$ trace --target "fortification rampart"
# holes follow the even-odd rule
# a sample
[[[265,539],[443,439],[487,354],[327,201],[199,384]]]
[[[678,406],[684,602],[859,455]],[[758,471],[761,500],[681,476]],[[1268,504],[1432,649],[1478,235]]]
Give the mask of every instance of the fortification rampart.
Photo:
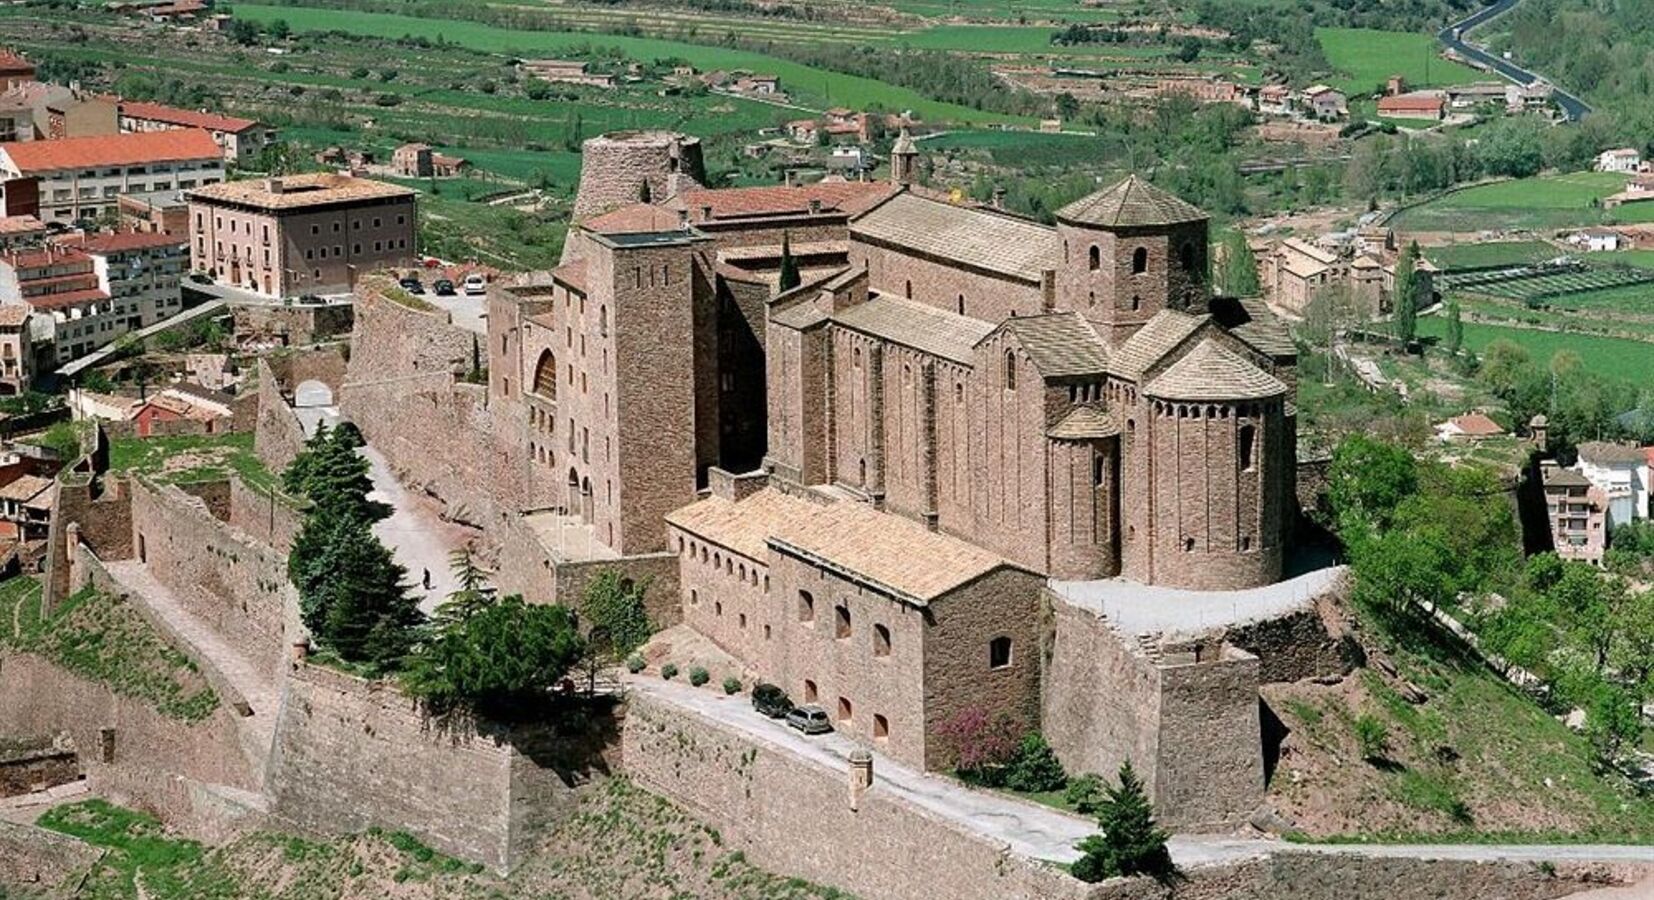
[[[351,304],[332,304],[322,305],[308,304],[288,305],[249,304],[233,306],[232,311],[235,333],[239,336],[253,336],[254,340],[278,341],[288,346],[303,346],[330,339],[350,332],[354,321],[354,310]]]
[[[0,820],[0,885],[13,885],[32,892],[39,891],[43,897],[71,897],[73,886],[71,882],[90,869],[102,856],[103,852],[75,838],[27,825]]]
[[[498,544],[495,584],[502,594],[521,594],[531,602],[564,604],[579,609],[589,583],[605,571],[614,570],[624,578],[646,586],[644,600],[650,621],[659,630],[681,622],[678,556],[673,553],[646,554],[609,559],[571,560],[560,558],[545,546],[530,524],[520,517],[512,517],[502,522],[491,534]]]
[[[505,871],[532,848],[545,829],[575,802],[574,787],[609,769],[604,744],[613,734],[613,724],[598,717],[583,734],[568,739],[545,733],[482,733],[465,727],[446,732],[423,720],[412,701],[392,685],[365,680],[314,665],[298,663],[287,678],[270,770],[269,791],[274,816],[300,828],[329,832],[349,832],[375,825],[409,831],[439,850]]]
[[[305,437],[301,423],[286,398],[280,381],[267,362],[261,359],[258,364],[257,412],[254,433],[254,452],[271,471],[280,471],[286,468],[303,448]]]
[[[249,535],[284,556],[290,551],[292,543],[303,523],[304,514],[296,502],[276,492],[250,486],[238,475],[233,473],[227,483],[229,491],[228,522],[232,527]]]

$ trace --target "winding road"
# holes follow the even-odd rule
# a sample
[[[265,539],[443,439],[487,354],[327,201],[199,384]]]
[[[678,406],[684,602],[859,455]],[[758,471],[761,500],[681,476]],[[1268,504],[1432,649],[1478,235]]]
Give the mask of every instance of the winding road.
[[[1463,39],[1471,30],[1515,7],[1522,0],[1498,0],[1471,15],[1440,30],[1437,36],[1442,43],[1466,59],[1480,64],[1523,87],[1543,79],[1553,85],[1553,97],[1569,121],[1577,121],[1590,112],[1591,108],[1577,97],[1555,86],[1554,82],[1536,73],[1518,66]]]

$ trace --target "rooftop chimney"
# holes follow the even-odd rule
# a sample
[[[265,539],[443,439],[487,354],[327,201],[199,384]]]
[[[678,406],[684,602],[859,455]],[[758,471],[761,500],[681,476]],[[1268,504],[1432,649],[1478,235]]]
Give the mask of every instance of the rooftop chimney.
[[[1006,193],[1005,188],[1001,186],[996,186],[992,192],[992,205],[995,209],[1004,210],[1004,200]]]
[[[269,193],[279,195],[284,193],[284,183],[282,179],[273,177],[266,179],[266,189]]]
[[[811,198],[808,203],[808,207],[810,215],[817,215],[821,213],[822,209],[820,198]]]
[[[786,186],[793,187],[797,185],[796,175],[796,171],[792,169],[787,169],[784,173],[784,182]]]

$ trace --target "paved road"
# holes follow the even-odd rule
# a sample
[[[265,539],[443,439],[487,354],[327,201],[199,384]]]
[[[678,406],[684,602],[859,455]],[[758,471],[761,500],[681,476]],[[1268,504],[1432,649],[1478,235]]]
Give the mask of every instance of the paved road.
[[[1538,80],[1546,80],[1539,74],[1519,66],[1462,39],[1474,28],[1514,8],[1522,0],[1498,0],[1464,19],[1442,29],[1437,36],[1441,42],[1464,57],[1476,61],[1519,85],[1528,85]],[[1554,98],[1568,120],[1576,121],[1591,112],[1591,108],[1576,97],[1558,88],[1554,88]]]
[[[891,792],[927,810],[1008,845],[1013,852],[1032,858],[1066,863],[1078,857],[1072,845],[1097,830],[1093,821],[996,793],[972,790],[952,780],[914,770],[874,751],[874,790]],[[1205,835],[1177,835],[1168,844],[1175,862],[1182,868],[1234,862],[1280,852],[1306,852],[1423,859],[1538,862],[1572,860],[1591,862],[1654,863],[1654,846],[1624,845],[1333,845],[1296,844],[1258,838]],[[840,772],[846,771],[848,752],[858,745],[836,734],[807,737],[755,712],[745,694],[727,698],[719,692],[645,675],[623,677],[628,690],[654,697],[745,733],[750,739]]]

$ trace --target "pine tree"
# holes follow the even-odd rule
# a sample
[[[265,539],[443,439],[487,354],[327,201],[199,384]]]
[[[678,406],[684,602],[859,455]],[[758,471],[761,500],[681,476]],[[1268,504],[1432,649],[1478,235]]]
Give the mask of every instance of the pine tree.
[[[476,564],[468,546],[454,551],[450,556],[450,566],[459,584],[459,589],[450,594],[443,604],[436,609],[435,622],[440,628],[446,628],[462,622],[494,603],[492,591],[485,574]]]
[[[1448,304],[1447,313],[1446,346],[1449,353],[1457,355],[1462,347],[1463,339],[1463,327],[1459,305],[1456,301]]]
[[[1415,240],[1402,252],[1396,266],[1394,307],[1395,311],[1396,337],[1405,345],[1410,344],[1416,338],[1419,284],[1416,271],[1419,249]]]
[[[324,552],[329,564],[326,581],[319,586],[306,613],[317,622],[322,643],[347,661],[372,663],[382,667],[391,666],[408,651],[422,616],[405,582],[406,570],[395,562],[391,552],[372,534],[365,522],[345,521],[334,533],[332,543]]]
[[[1102,833],[1088,837],[1077,846],[1083,856],[1073,864],[1071,871],[1076,877],[1086,882],[1098,882],[1110,877],[1144,875],[1164,880],[1176,873],[1166,845],[1168,834],[1156,826],[1145,789],[1128,760],[1119,769],[1119,786],[1107,788],[1106,798],[1101,805],[1098,823]]]
[[[802,278],[790,249],[790,235],[784,231],[783,236],[782,253],[780,267],[779,290],[784,292],[801,285]]]

